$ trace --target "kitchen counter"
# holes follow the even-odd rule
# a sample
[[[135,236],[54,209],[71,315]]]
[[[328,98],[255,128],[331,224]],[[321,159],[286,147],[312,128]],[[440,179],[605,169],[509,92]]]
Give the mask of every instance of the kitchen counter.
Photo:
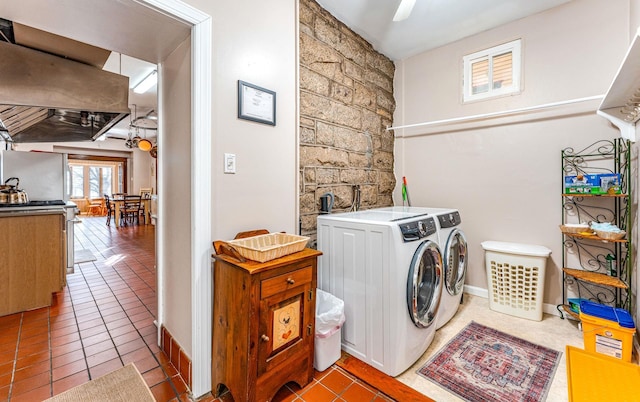
[[[24,207],[22,208],[17,207],[13,208],[4,208],[0,209],[0,217],[7,216],[39,215],[64,214],[66,213],[64,207],[41,209],[43,208],[32,208]]]
[[[69,208],[76,207],[75,203],[68,201],[64,203],[56,200],[57,201],[35,201],[32,203],[38,203],[41,205],[23,204],[18,204],[14,205],[8,204],[0,204],[0,213],[12,212],[16,212],[27,213],[32,212],[36,213],[39,211],[50,211],[65,212],[65,208]]]
[[[52,305],[52,293],[61,291],[66,282],[66,205],[50,206],[5,206],[0,209],[0,242],[2,253],[0,264],[0,316]]]

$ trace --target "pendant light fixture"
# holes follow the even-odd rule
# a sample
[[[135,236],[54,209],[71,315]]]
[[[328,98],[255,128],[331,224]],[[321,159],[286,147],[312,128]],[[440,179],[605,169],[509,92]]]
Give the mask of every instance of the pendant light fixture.
[[[125,142],[125,147],[129,149],[132,149],[133,147],[132,134],[132,124],[131,115],[129,115],[130,121],[130,122],[127,139]]]
[[[146,128],[145,131],[144,138],[140,139],[137,144],[138,148],[143,151],[147,152],[151,150],[153,145],[152,144],[146,137]]]
[[[139,131],[136,127],[136,134],[132,139],[132,141],[133,147],[137,147],[139,142],[141,139],[140,134],[139,136]]]
[[[132,147],[136,147],[141,150],[146,152],[150,152],[152,157],[157,157],[157,145],[155,145],[146,137],[146,129],[157,130],[157,116],[154,110],[152,110],[145,115],[140,117],[137,116],[137,106],[133,104],[134,108],[134,117],[130,124],[130,128],[136,128],[136,136],[132,138]],[[140,137],[138,133],[140,129],[144,130],[143,137]]]
[[[133,121],[133,122],[130,123],[130,128],[133,127],[135,127],[136,131],[136,135],[132,138],[132,143],[133,147],[137,147],[139,142],[141,138],[139,135],[139,128],[133,124],[137,118],[137,105],[134,104],[134,115],[136,116]]]

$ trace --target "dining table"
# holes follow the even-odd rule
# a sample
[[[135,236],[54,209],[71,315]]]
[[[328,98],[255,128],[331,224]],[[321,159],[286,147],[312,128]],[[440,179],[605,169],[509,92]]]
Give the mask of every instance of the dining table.
[[[114,220],[117,227],[121,226],[120,225],[120,210],[124,204],[125,196],[115,196],[109,200],[114,205]],[[141,198],[141,203],[143,207],[143,220],[145,225],[150,223],[150,219],[148,219],[149,214],[150,210],[150,198]]]

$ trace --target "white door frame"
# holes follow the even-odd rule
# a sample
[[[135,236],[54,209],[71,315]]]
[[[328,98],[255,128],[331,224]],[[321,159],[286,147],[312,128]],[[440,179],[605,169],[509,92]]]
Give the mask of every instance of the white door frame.
[[[197,397],[211,391],[211,320],[212,314],[211,227],[212,175],[211,152],[212,58],[212,21],[210,16],[179,0],[133,0],[143,5],[191,26],[191,198],[191,231],[192,237],[190,254],[191,260],[191,318],[192,348],[191,352],[192,368],[192,394]],[[157,228],[158,255],[157,259],[158,295],[158,329],[164,321],[163,279],[164,244],[165,236],[161,224]],[[159,222],[163,222],[164,211],[161,203],[158,213]],[[159,184],[162,188],[166,188],[162,175]]]

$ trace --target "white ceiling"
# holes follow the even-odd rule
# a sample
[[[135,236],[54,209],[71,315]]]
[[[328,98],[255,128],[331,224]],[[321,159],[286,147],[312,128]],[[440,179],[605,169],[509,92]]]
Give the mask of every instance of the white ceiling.
[[[133,0],[57,0],[53,2],[49,0],[32,0],[4,1],[0,2],[0,17],[95,46],[131,56],[152,63],[160,63],[190,35],[190,26],[152,10]]]
[[[403,21],[393,23],[392,19],[401,0],[316,0],[321,6],[373,45],[375,49],[393,60],[400,60],[510,22],[566,3],[571,0],[417,0],[409,17]]]
[[[145,115],[155,110],[157,117],[157,84],[141,95],[136,93],[131,89],[144,79],[150,73],[158,68],[156,64],[151,63],[125,55],[122,55],[116,52],[112,52],[104,66],[104,70],[130,77],[129,78],[129,106],[131,110],[131,115],[120,122],[107,132],[107,137],[124,138],[128,137],[130,123],[132,120]],[[144,131],[147,137],[155,137],[157,131],[153,130]]]

